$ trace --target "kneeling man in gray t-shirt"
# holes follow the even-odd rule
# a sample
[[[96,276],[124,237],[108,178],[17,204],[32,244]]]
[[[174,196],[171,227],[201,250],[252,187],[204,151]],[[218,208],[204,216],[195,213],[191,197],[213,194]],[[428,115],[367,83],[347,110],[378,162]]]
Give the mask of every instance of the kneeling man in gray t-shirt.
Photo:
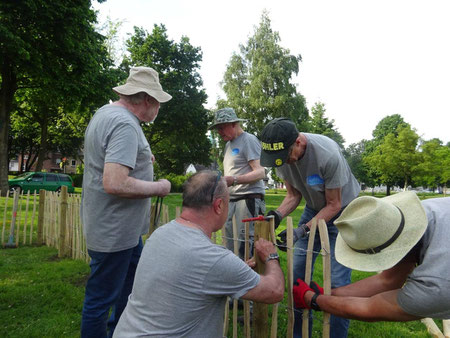
[[[181,216],[157,229],[146,242],[137,270],[132,292],[114,333],[114,337],[154,336],[163,337],[222,337],[224,309],[227,296],[267,303],[276,303],[282,300],[284,292],[284,276],[279,264],[277,252],[273,244],[265,240],[261,239],[255,243],[255,249],[260,259],[266,263],[264,275],[259,275],[251,269],[255,264],[253,259],[246,263],[224,247],[214,244],[210,240],[212,233],[221,229],[227,218],[229,199],[227,185],[220,172],[201,171],[188,179],[184,186],[183,199],[183,210]]]

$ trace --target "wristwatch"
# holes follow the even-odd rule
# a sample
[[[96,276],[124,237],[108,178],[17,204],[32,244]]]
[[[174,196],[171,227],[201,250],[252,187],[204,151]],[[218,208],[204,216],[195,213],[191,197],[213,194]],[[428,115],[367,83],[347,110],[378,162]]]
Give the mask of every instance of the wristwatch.
[[[235,186],[237,183],[237,176],[233,176],[233,184],[231,185]]]
[[[279,257],[278,253],[270,253],[266,260],[266,263],[271,260],[277,260],[279,263]]]
[[[316,293],[316,295],[315,293],[311,299],[310,305],[311,309],[315,310],[316,311],[321,311],[321,309],[319,305],[317,304],[316,300],[320,294],[321,293]]]

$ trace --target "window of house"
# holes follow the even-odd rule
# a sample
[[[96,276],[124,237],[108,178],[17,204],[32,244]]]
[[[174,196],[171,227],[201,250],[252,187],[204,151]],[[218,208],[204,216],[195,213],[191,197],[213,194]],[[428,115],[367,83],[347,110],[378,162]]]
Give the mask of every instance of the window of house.
[[[76,166],[76,161],[77,160],[73,159],[71,161],[71,166],[74,167]]]

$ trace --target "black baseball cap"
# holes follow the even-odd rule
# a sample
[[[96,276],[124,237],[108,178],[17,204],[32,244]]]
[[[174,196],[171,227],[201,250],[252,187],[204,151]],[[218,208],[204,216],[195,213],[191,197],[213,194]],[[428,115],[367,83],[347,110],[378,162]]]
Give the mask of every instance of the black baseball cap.
[[[280,118],[276,118],[269,122],[264,128],[261,135],[262,149],[261,153],[260,164],[265,167],[278,167],[284,164],[288,158],[290,146],[294,143],[297,138],[299,133],[293,121],[287,118],[282,117]]]

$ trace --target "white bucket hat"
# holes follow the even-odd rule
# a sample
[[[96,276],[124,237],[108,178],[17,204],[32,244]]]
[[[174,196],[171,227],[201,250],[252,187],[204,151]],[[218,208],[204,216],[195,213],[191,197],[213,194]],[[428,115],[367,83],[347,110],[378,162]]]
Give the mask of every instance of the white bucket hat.
[[[162,87],[159,82],[159,77],[157,72],[153,69],[149,67],[134,67],[130,69],[130,74],[125,84],[120,86],[114,87],[113,90],[117,93],[124,95],[132,95],[136,94],[140,92],[144,92],[151,96],[161,103],[168,101],[173,97],[167,93],[163,91]]]
[[[334,222],[335,226],[339,229],[335,250],[336,260],[340,263],[350,268],[362,271],[377,271],[389,269],[400,261],[414,246],[422,237],[428,225],[427,217],[419,199],[414,192],[403,192],[382,198],[377,198],[369,196],[364,196],[357,198],[351,202]]]

